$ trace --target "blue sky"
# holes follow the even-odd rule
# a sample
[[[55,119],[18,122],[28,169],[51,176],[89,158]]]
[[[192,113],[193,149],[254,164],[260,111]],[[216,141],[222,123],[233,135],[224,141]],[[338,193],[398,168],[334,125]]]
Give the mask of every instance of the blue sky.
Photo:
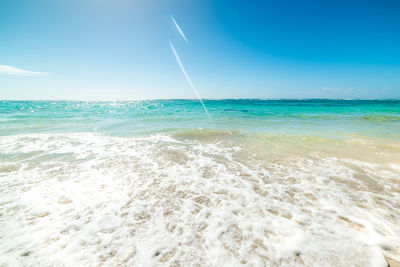
[[[15,0],[0,2],[0,99],[56,99],[117,100],[159,98],[197,98],[182,72],[171,49],[169,42],[173,44],[187,73],[201,96],[205,98],[400,98],[400,1],[340,1],[267,1],[204,0],[200,1],[146,0]],[[169,16],[174,17],[188,41],[184,40]]]

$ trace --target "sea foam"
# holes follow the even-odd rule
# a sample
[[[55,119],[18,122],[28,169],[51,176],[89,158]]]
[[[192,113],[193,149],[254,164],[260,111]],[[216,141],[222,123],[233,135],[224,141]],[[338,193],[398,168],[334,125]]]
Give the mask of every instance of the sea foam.
[[[116,266],[123,265],[137,266],[188,265],[215,266],[265,265],[274,266],[386,266],[385,256],[400,260],[400,215],[398,163],[394,153],[397,143],[389,144],[363,139],[332,142],[329,149],[325,141],[307,143],[307,137],[251,137],[229,132],[202,131],[198,133],[158,134],[145,137],[115,137],[97,133],[31,134],[4,136],[0,138],[0,265],[12,266],[25,265],[55,265],[59,266],[94,265]],[[393,155],[392,160],[384,162],[377,153],[376,160],[368,160],[359,155],[352,154],[347,147],[357,146],[361,140],[365,150],[386,153],[386,159]],[[303,147],[296,153],[300,140]]]

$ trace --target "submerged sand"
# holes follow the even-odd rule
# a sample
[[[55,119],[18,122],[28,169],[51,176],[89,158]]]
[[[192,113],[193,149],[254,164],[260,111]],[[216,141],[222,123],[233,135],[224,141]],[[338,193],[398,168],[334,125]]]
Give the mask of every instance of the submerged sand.
[[[390,267],[400,267],[400,262],[395,261],[389,258],[387,258],[388,263]]]

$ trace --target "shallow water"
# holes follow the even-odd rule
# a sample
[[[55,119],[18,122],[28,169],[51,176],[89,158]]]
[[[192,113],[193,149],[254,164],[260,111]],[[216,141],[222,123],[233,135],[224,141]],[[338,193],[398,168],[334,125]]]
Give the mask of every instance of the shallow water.
[[[189,100],[160,100],[125,102],[19,102],[1,101],[0,109],[0,265],[50,265],[54,266],[95,265],[115,266],[119,265],[152,266],[165,265],[242,266],[386,266],[384,256],[400,261],[400,101],[276,100],[212,100],[204,101],[214,121],[209,121],[200,104]]]

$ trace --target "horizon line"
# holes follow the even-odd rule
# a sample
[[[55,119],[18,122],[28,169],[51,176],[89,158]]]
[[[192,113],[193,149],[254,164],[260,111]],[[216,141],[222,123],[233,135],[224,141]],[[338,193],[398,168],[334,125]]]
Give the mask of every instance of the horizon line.
[[[125,99],[105,100],[101,99],[97,100],[73,99],[0,99],[3,103],[5,101],[16,102],[21,101],[32,102],[36,101],[38,102],[61,101],[89,102],[121,102],[144,101],[149,101],[172,100],[184,100],[199,101],[199,98],[146,98],[144,99]],[[213,101],[226,100],[262,100],[269,101],[273,100],[275,101],[284,100],[329,100],[333,101],[337,100],[344,101],[352,101],[356,100],[360,101],[379,100],[400,100],[400,97],[396,98],[203,98],[203,100]]]

